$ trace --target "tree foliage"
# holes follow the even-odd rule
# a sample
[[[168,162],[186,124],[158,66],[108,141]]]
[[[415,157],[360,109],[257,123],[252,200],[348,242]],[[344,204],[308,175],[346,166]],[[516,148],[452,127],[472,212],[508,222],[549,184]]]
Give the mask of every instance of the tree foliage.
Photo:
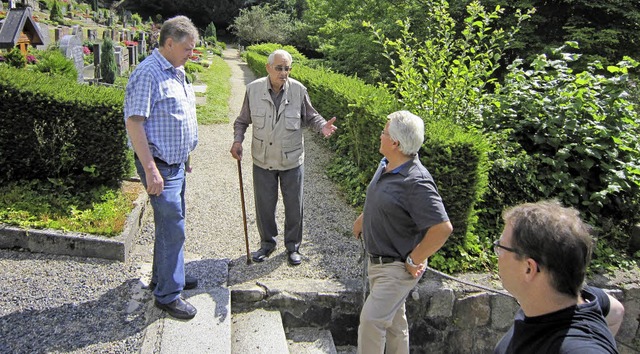
[[[530,14],[517,14],[517,25],[507,32],[494,26],[495,21],[501,16],[502,10],[499,6],[490,13],[477,1],[470,3],[467,7],[468,16],[462,22],[460,34],[456,34],[456,22],[449,14],[447,2],[437,0],[427,0],[430,11],[426,16],[426,23],[430,24],[423,35],[414,34],[408,21],[397,21],[402,28],[400,37],[394,40],[388,38],[379,30],[373,31],[385,50],[382,55],[390,60],[392,77],[390,87],[405,107],[427,120],[449,120],[463,126],[468,125],[479,126],[481,119],[481,108],[485,103],[487,88],[491,89],[496,80],[492,75],[498,67],[502,53],[519,29],[521,22],[529,18]]]
[[[241,10],[239,15],[235,18],[234,22],[230,27],[231,31],[239,38],[241,43],[248,44],[254,44],[268,42],[274,43],[287,44],[289,38],[294,31],[295,26],[295,22],[288,13],[276,9],[273,5],[266,4],[256,6]]]
[[[50,15],[49,19],[53,22],[60,22],[64,19],[63,18],[62,12],[57,0],[54,0],[50,11]]]
[[[600,60],[605,66],[616,64],[625,56],[640,58],[640,40],[637,34],[640,32],[640,2],[633,0],[606,1],[602,0],[562,0],[554,1],[532,0],[483,0],[484,6],[502,6],[510,14],[517,10],[524,11],[535,7],[536,14],[531,21],[523,25],[521,32],[516,36],[513,49],[509,55],[508,62],[518,57],[533,61],[539,53],[549,54],[569,40],[578,42],[582,57],[571,63],[572,67],[584,70],[589,62]],[[513,24],[513,19],[507,16],[498,21],[499,26],[506,28]],[[451,7],[459,9],[472,0],[454,0]]]
[[[109,38],[105,38],[103,42],[102,48],[102,52],[100,54],[100,66],[101,80],[112,85],[115,81],[117,69],[114,56],[114,49],[113,42]]]

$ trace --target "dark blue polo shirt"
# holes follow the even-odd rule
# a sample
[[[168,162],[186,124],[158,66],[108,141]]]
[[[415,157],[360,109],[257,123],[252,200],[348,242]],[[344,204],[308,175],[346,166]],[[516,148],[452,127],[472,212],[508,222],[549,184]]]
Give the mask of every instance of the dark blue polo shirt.
[[[449,220],[440,196],[432,177],[416,155],[413,159],[390,172],[383,173],[388,161],[384,157],[368,187],[363,214],[363,234],[367,250],[371,255],[392,257],[404,259],[423,238],[428,229],[432,226]]]

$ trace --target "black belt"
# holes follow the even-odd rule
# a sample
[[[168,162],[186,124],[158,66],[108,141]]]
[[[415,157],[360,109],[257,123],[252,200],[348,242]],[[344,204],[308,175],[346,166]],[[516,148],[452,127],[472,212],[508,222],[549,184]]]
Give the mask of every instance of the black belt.
[[[154,156],[153,159],[156,163],[165,164],[165,165],[169,165],[168,163],[163,160],[159,158]],[[134,158],[135,160],[139,160],[138,156],[134,152]]]
[[[395,262],[405,262],[400,258],[384,256],[377,256],[371,255],[369,256],[371,263],[378,264],[385,264]]]

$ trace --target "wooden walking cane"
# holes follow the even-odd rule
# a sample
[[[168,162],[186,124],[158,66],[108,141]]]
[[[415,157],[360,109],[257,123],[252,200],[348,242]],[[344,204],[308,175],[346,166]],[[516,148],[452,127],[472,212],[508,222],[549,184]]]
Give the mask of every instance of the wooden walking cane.
[[[245,238],[246,249],[247,261],[247,265],[252,263],[250,255],[249,247],[248,234],[247,226],[246,211],[244,193],[243,181],[242,174],[241,161],[237,160],[240,189],[241,203],[242,206],[243,222]]]

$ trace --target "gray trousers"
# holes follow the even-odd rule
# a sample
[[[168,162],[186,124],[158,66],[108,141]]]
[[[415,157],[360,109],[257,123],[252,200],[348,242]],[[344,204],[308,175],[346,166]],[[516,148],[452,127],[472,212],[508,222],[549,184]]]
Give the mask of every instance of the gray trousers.
[[[257,226],[261,239],[261,247],[269,250],[275,248],[278,231],[276,220],[276,209],[278,198],[278,185],[282,194],[285,214],[284,233],[284,241],[287,251],[298,251],[302,238],[303,210],[303,189],[304,169],[303,165],[284,171],[263,169],[253,164],[253,179]]]

